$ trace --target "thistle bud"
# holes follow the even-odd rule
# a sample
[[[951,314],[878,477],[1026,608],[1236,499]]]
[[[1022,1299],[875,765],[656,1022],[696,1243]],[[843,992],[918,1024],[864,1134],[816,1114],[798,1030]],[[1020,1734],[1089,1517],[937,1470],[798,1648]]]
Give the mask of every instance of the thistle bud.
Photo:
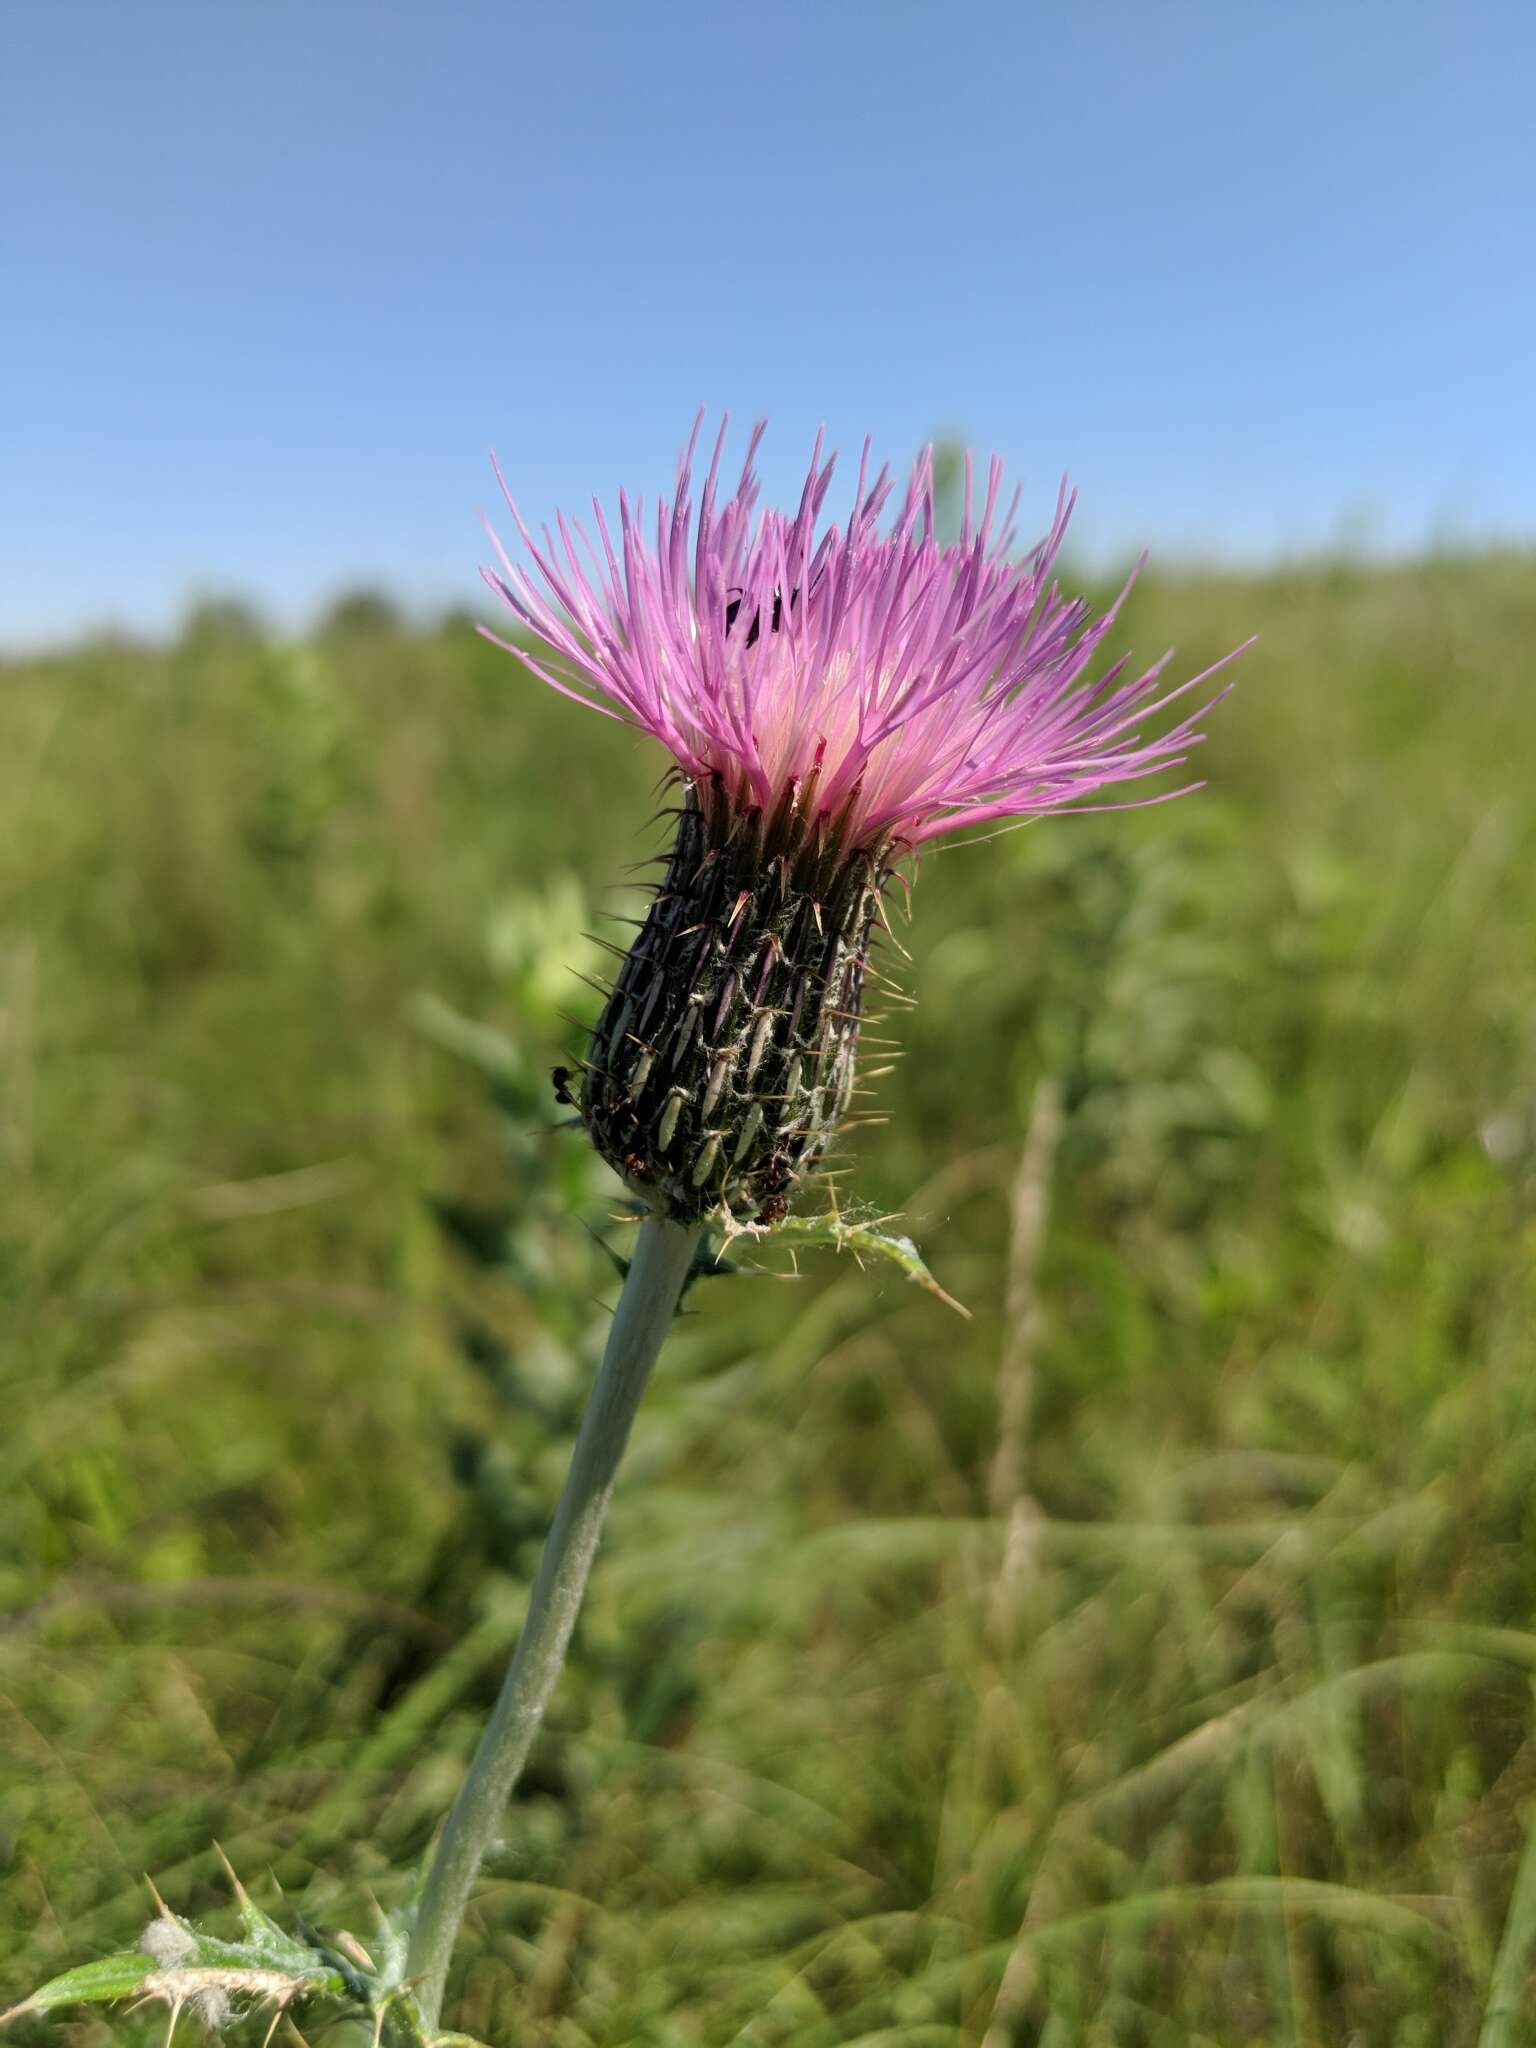
[[[813,809],[813,792],[801,789],[766,818],[759,807],[737,808],[718,782],[687,790],[666,872],[596,1027],[580,1100],[582,1116],[602,1157],[674,1220],[693,1222],[717,1211],[739,1221],[773,1221],[783,1214],[796,1182],[825,1155],[853,1089],[868,945],[890,862],[887,848],[850,848],[833,820]]]

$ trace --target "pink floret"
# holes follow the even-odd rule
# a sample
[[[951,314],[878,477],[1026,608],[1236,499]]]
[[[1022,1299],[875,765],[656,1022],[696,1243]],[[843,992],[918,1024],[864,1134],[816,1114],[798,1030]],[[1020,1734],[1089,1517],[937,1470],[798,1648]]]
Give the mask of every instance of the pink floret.
[[[1128,680],[1126,657],[1089,676],[1138,571],[1100,617],[1050,580],[1076,499],[1063,485],[1049,532],[1023,557],[1012,555],[1017,494],[999,518],[1003,465],[994,456],[978,520],[967,458],[962,536],[947,547],[935,538],[931,449],[917,459],[894,518],[886,517],[894,487],[887,468],[870,480],[867,442],[847,525],[821,521],[836,458],[824,460],[819,436],[797,511],[758,511],[753,463],[764,426],[754,428],[735,493],[717,504],[723,423],[695,515],[691,470],[701,421],[679,463],[674,497],[660,504],[649,540],[641,504],[620,496],[617,543],[600,505],[594,503],[595,536],[562,517],[536,541],[507,497],[529,564],[516,564],[491,532],[501,567],[482,573],[541,647],[510,649],[555,689],[653,734],[696,782],[720,782],[733,799],[768,810],[815,773],[815,807],[841,819],[855,840],[915,844],[970,825],[1049,812],[1115,785],[1155,775],[1184,762],[1219,691],[1157,734],[1147,728],[1166,708],[1201,687],[1242,649],[1171,690],[1160,684],[1169,656]],[[1181,788],[1127,801],[1158,802]]]

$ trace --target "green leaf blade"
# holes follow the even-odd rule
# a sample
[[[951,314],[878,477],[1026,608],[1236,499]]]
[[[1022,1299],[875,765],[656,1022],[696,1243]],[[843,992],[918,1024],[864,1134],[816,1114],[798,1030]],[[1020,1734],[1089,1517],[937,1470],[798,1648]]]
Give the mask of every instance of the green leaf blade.
[[[160,1968],[153,1958],[139,1952],[122,1952],[73,1968],[48,1981],[24,2001],[0,2015],[0,2027],[23,2015],[50,2011],[66,2005],[110,2003],[133,1995]]]
[[[857,1260],[866,1257],[881,1258],[895,1265],[909,1281],[925,1290],[967,1321],[972,1313],[938,1283],[911,1238],[882,1228],[883,1218],[870,1222],[853,1221],[832,1212],[816,1218],[789,1217],[774,1227],[772,1237],[799,1246],[828,1246],[836,1250],[851,1252]]]

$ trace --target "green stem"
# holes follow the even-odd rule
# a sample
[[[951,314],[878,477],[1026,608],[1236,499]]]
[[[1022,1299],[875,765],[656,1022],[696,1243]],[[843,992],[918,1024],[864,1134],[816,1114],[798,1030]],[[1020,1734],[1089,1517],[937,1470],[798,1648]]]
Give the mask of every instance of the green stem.
[[[701,1230],[650,1218],[642,1226],[531,1595],[529,1609],[499,1698],[431,1861],[410,1948],[408,1970],[429,2033],[438,2027],[452,1953],[483,1856],[504,1820],[507,1801],[523,1769],[562,1667],[596,1551],[621,1456],[655,1359],[668,1333]]]

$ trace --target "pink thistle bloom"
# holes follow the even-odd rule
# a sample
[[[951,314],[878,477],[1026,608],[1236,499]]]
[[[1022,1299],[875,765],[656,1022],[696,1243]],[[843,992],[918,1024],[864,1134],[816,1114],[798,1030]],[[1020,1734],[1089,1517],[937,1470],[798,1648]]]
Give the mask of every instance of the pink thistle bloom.
[[[1128,678],[1128,657],[1089,675],[1142,565],[1100,617],[1051,579],[1076,499],[1063,484],[1050,530],[1025,556],[1013,559],[1018,492],[999,517],[1004,468],[994,456],[978,519],[968,456],[961,538],[948,546],[936,539],[931,449],[917,459],[893,519],[885,520],[895,489],[887,468],[870,480],[867,442],[847,526],[821,522],[836,457],[823,461],[819,436],[796,513],[759,510],[753,463],[764,428],[755,426],[735,491],[722,506],[716,498],[726,425],[717,438],[695,517],[692,467],[702,416],[678,465],[675,489],[649,533],[642,503],[620,494],[617,543],[595,500],[596,547],[580,523],[561,518],[537,540],[506,498],[532,567],[515,564],[492,531],[501,569],[482,573],[519,620],[565,665],[509,647],[549,685],[659,739],[697,788],[719,790],[731,806],[770,814],[784,801],[837,822],[847,844],[911,847],[966,826],[1049,813],[1116,784],[1138,781],[1183,763],[1220,691],[1157,734],[1149,721],[1211,679],[1241,648],[1182,685],[1162,687],[1168,656]],[[1163,801],[1196,784],[1127,802]]]
[[[1050,580],[1074,502],[1063,487],[1050,530],[1026,557],[1013,559],[1015,499],[999,518],[1003,468],[994,459],[978,519],[968,465],[961,538],[947,547],[936,539],[931,451],[918,459],[896,511],[888,472],[870,478],[867,445],[846,527],[821,520],[834,468],[817,443],[796,513],[758,512],[753,462],[763,429],[754,428],[735,493],[718,504],[723,424],[695,512],[690,490],[698,424],[653,526],[621,494],[617,538],[595,504],[595,538],[563,516],[536,541],[507,497],[529,561],[519,567],[496,541],[501,567],[486,578],[540,645],[511,650],[555,689],[648,732],[669,749],[685,780],[672,850],[642,926],[614,979],[581,1066],[580,1115],[600,1153],[653,1208],[679,1222],[766,1226],[781,1219],[803,1178],[825,1157],[852,1099],[869,952],[895,870],[928,839],[966,826],[1041,814],[1182,762],[1209,702],[1153,734],[1150,722],[1216,672],[1164,691],[1161,662],[1129,679],[1125,660],[1089,675],[1132,584],[1099,619]]]

